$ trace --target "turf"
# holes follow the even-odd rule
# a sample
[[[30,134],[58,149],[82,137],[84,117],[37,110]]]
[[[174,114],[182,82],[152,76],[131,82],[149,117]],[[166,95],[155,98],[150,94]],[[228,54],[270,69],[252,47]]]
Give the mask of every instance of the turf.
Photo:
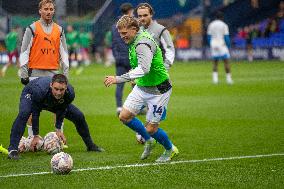
[[[114,86],[106,89],[103,85],[104,76],[114,74],[114,67],[105,68],[101,65],[92,65],[84,69],[83,73],[77,77],[75,70],[71,70],[70,81],[76,92],[76,98],[74,102],[85,114],[92,135],[95,142],[107,151],[102,153],[87,153],[83,143],[71,122],[65,121],[64,131],[69,148],[64,150],[73,157],[75,171],[65,176],[51,174],[11,177],[2,178],[1,176],[46,172],[50,171],[50,163],[51,156],[43,152],[21,154],[21,159],[17,161],[8,160],[5,155],[0,153],[0,188],[165,188],[283,188],[284,183],[284,63],[279,61],[258,61],[251,63],[241,61],[232,63],[233,85],[226,85],[223,65],[219,65],[219,85],[214,85],[211,81],[211,64],[207,62],[194,62],[182,63],[178,62],[171,68],[170,73],[173,84],[173,91],[168,108],[167,118],[161,125],[179,149],[181,154],[172,161],[188,161],[183,163],[156,165],[152,164],[164,150],[158,144],[149,159],[142,161],[138,159],[143,150],[143,146],[136,143],[134,133],[119,122],[115,110]],[[16,75],[16,68],[10,68],[5,78],[0,78],[0,144],[8,147],[11,126],[18,112],[19,95],[23,87]],[[48,132],[53,130],[53,116],[49,113],[43,111],[40,120],[40,134],[43,136]],[[262,154],[277,154],[283,154],[278,156],[193,162],[188,160],[196,160],[257,155]],[[134,164],[150,164],[142,167],[125,167]],[[131,88],[127,83],[125,95],[130,92]],[[98,168],[94,170],[78,171],[86,168]],[[144,121],[144,116],[138,117]]]

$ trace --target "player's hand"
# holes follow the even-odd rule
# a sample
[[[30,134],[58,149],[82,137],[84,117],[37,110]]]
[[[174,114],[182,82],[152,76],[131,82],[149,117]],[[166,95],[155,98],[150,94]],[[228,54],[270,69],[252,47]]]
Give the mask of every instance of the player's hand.
[[[56,133],[56,134],[59,138],[62,142],[63,140],[63,144],[66,144],[66,139],[64,135],[61,131],[57,130]]]
[[[29,82],[29,78],[28,77],[26,78],[21,78],[21,82],[23,85],[27,85]]]
[[[116,84],[117,81],[115,76],[106,76],[106,77],[104,81],[105,86],[108,87],[112,85],[112,84]]]
[[[36,151],[36,147],[40,140],[40,137],[36,135],[33,137],[33,139],[31,143],[30,149],[34,152]]]

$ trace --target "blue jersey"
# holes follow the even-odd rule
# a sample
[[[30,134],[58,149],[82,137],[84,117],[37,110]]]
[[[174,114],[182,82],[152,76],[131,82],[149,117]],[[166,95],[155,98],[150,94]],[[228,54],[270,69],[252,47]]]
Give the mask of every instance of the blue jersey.
[[[52,81],[51,77],[41,77],[31,81],[30,83],[26,85],[23,91],[22,95],[24,95],[24,98],[30,98],[30,99],[32,103],[32,119],[33,131],[36,131],[36,135],[39,129],[39,120],[40,112],[43,110],[47,110],[55,113],[56,115],[56,128],[60,129],[68,106],[73,101],[75,97],[75,93],[73,87],[69,84],[68,83],[67,89],[63,97],[63,98],[58,100],[53,97],[52,92],[50,86],[51,81]]]

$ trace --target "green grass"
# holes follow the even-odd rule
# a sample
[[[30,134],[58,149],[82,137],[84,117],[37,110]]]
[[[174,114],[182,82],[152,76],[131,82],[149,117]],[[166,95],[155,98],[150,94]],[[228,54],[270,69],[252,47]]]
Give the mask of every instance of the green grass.
[[[149,159],[142,161],[139,158],[143,150],[143,146],[136,143],[135,136],[132,131],[119,122],[116,113],[114,93],[116,87],[105,88],[103,84],[104,76],[114,74],[114,67],[106,68],[101,65],[91,65],[78,77],[71,69],[70,81],[76,90],[76,98],[74,102],[85,114],[91,133],[95,142],[107,150],[103,153],[87,153],[83,143],[71,122],[65,121],[64,131],[69,148],[64,150],[74,158],[74,170],[86,168],[115,167],[111,169],[101,169],[78,172],[72,172],[68,175],[62,176],[50,174],[2,178],[3,175],[46,172],[50,171],[49,163],[51,156],[43,152],[22,154],[20,161],[11,161],[4,155],[0,153],[0,188],[164,188],[284,188],[284,156],[279,156],[211,161],[192,162],[175,164],[155,165],[140,167],[116,167],[127,165],[148,163],[153,164],[163,151],[162,147],[157,145]],[[168,108],[167,118],[161,125],[179,149],[181,154],[173,161],[196,160],[268,154],[284,153],[284,63],[279,61],[260,61],[255,63],[237,62],[232,62],[232,74],[235,84],[230,86],[226,84],[223,65],[219,65],[219,85],[213,85],[211,81],[211,66],[210,62],[181,63],[177,62],[170,71],[171,78],[173,82],[173,91]],[[16,68],[8,69],[6,77],[0,79],[0,144],[8,147],[11,126],[18,112],[19,95],[23,87],[16,75]],[[40,132],[42,136],[53,129],[53,115],[43,111],[40,120]],[[125,93],[130,93],[131,87],[127,83]],[[138,117],[144,121],[144,116]]]

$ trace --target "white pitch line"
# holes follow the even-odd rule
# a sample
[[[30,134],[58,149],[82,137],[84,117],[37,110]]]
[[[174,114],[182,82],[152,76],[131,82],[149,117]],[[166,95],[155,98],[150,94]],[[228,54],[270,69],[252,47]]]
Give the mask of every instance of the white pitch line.
[[[108,166],[89,168],[85,168],[72,170],[71,172],[78,172],[96,170],[107,170],[119,168],[123,168],[140,167],[152,166],[163,165],[182,164],[185,163],[197,163],[215,161],[234,160],[241,159],[245,159],[260,158],[267,157],[280,156],[284,156],[284,153],[280,153],[276,154],[266,154],[260,155],[242,156],[226,157],[214,158],[195,160],[189,160],[173,161],[165,163],[152,163],[138,164],[120,165],[112,166]],[[17,177],[26,176],[41,175],[52,174],[52,172],[36,172],[38,173],[33,173],[15,174],[5,175],[1,175],[0,178],[4,178]]]

